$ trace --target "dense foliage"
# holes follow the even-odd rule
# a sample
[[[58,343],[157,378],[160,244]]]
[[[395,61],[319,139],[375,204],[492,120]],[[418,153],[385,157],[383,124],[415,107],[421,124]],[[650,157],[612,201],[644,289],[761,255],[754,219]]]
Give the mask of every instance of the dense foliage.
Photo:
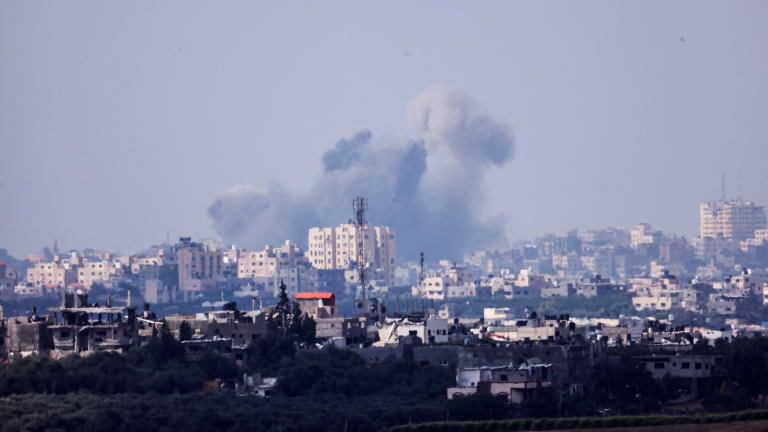
[[[671,416],[667,415],[653,416],[614,416],[604,417],[521,419],[498,421],[470,422],[446,422],[422,424],[415,426],[403,425],[389,428],[387,432],[460,432],[493,431],[503,432],[510,431],[588,429],[615,428],[627,428],[649,426],[728,423],[739,421],[764,420],[768,418],[768,410],[753,410],[723,414],[708,414]]]
[[[297,350],[292,338],[284,338],[269,334],[250,343],[248,367],[240,368],[232,361],[213,353],[206,354],[201,362],[184,363],[182,344],[167,333],[161,333],[147,345],[132,348],[126,355],[101,351],[84,357],[73,355],[58,361],[45,358],[29,358],[18,360],[0,369],[0,397],[6,398],[0,404],[0,431],[33,430],[119,431],[123,430],[258,431],[347,430],[351,432],[375,430],[398,424],[435,421],[445,418],[445,388],[455,384],[454,369],[447,367],[423,367],[411,361],[396,360],[394,356],[369,366],[360,356],[346,349]],[[200,393],[205,381],[218,378],[232,383],[247,372],[281,377],[272,397],[237,397],[231,390],[220,393]]]
[[[270,398],[250,397],[238,397],[231,393],[194,393],[166,396],[151,392],[143,395],[126,393],[109,396],[102,396],[86,393],[72,393],[65,396],[45,394],[25,394],[3,398],[0,404],[0,429],[4,432],[30,431],[34,432],[75,431],[97,432],[161,431],[210,432],[218,431],[239,432],[279,431],[286,432],[313,431],[377,431],[389,426],[440,420],[446,417],[441,403],[421,400],[416,396],[396,398],[382,396],[357,398],[352,402],[326,398],[301,397],[289,398],[279,396]]]
[[[132,347],[126,355],[110,352],[97,352],[87,356],[71,355],[57,361],[42,357],[20,359],[5,366],[0,373],[0,396],[28,393],[45,393],[64,394],[81,391],[105,395],[109,395],[129,392],[143,394],[153,391],[161,394],[198,391],[206,380],[217,378],[236,378],[239,372],[234,362],[212,353],[205,355],[200,363],[190,364],[183,361],[184,349],[169,333],[163,333],[143,347]]]

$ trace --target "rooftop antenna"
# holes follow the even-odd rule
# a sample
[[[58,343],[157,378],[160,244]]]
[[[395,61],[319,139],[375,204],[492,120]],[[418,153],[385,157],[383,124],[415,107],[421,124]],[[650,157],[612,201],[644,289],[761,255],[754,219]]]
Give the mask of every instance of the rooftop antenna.
[[[419,292],[422,292],[422,287],[424,276],[423,277],[424,258],[424,254],[422,251],[419,256],[420,273],[419,274]]]
[[[357,197],[353,199],[353,220],[356,226],[357,238],[357,256],[358,276],[360,287],[360,293],[362,300],[367,298],[366,282],[367,278],[367,265],[364,248],[365,228],[366,223],[365,214],[368,206],[367,199],[363,197]]]
[[[737,198],[740,203],[741,201],[741,175],[739,170],[738,179],[738,194]]]

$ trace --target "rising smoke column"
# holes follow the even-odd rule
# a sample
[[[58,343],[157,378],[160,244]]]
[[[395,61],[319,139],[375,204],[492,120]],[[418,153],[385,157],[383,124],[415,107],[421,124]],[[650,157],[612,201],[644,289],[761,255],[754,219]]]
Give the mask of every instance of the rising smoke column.
[[[514,138],[510,124],[493,117],[462,88],[450,85],[439,85],[428,89],[407,105],[407,120],[417,135],[416,139],[396,138],[375,142],[370,132],[365,130],[348,139],[342,139],[322,156],[323,175],[307,194],[296,195],[274,183],[265,188],[238,186],[218,194],[208,209],[214,227],[224,241],[255,249],[267,244],[279,244],[288,239],[305,247],[308,228],[319,226],[335,226],[350,219],[352,199],[357,195],[369,198],[368,221],[376,226],[389,226],[397,231],[397,256],[414,261],[422,250],[431,259],[446,258],[459,259],[462,255],[487,246],[506,244],[503,217],[483,219],[481,209],[486,201],[482,185],[490,166],[502,166],[514,156]]]

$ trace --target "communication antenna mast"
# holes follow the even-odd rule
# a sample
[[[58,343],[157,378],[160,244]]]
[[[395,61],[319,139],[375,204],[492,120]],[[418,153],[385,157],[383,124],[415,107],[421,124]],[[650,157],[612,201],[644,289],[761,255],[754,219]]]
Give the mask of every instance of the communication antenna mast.
[[[424,277],[423,275],[424,259],[424,254],[422,251],[419,256],[420,271],[419,276],[419,292],[423,291],[422,290],[422,285]]]
[[[357,246],[358,254],[357,259],[358,271],[358,275],[360,286],[360,294],[362,299],[367,299],[367,292],[366,288],[367,276],[367,265],[364,246],[365,230],[366,221],[365,214],[368,206],[367,199],[363,197],[357,197],[353,199],[353,220],[356,226],[357,238]]]

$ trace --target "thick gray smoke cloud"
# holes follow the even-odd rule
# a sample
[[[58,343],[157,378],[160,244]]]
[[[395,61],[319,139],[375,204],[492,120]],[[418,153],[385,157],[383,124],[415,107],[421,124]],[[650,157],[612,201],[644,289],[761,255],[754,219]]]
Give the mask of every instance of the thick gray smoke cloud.
[[[225,242],[258,249],[265,244],[279,244],[288,239],[305,247],[309,228],[319,226],[335,226],[348,220],[352,213],[351,205],[353,197],[364,196],[369,200],[368,221],[376,226],[389,226],[397,231],[397,256],[414,261],[422,251],[431,259],[448,258],[459,259],[463,254],[492,245],[506,245],[503,216],[483,220],[481,214],[485,200],[482,185],[486,173],[492,165],[501,166],[514,156],[514,138],[510,124],[493,117],[465,91],[457,86],[440,85],[428,89],[408,104],[407,115],[410,125],[418,135],[417,139],[391,139],[375,142],[370,131],[361,131],[351,138],[341,140],[322,156],[323,175],[308,193],[297,195],[285,190],[277,182],[265,188],[238,186],[218,194],[208,209],[214,227]]]

